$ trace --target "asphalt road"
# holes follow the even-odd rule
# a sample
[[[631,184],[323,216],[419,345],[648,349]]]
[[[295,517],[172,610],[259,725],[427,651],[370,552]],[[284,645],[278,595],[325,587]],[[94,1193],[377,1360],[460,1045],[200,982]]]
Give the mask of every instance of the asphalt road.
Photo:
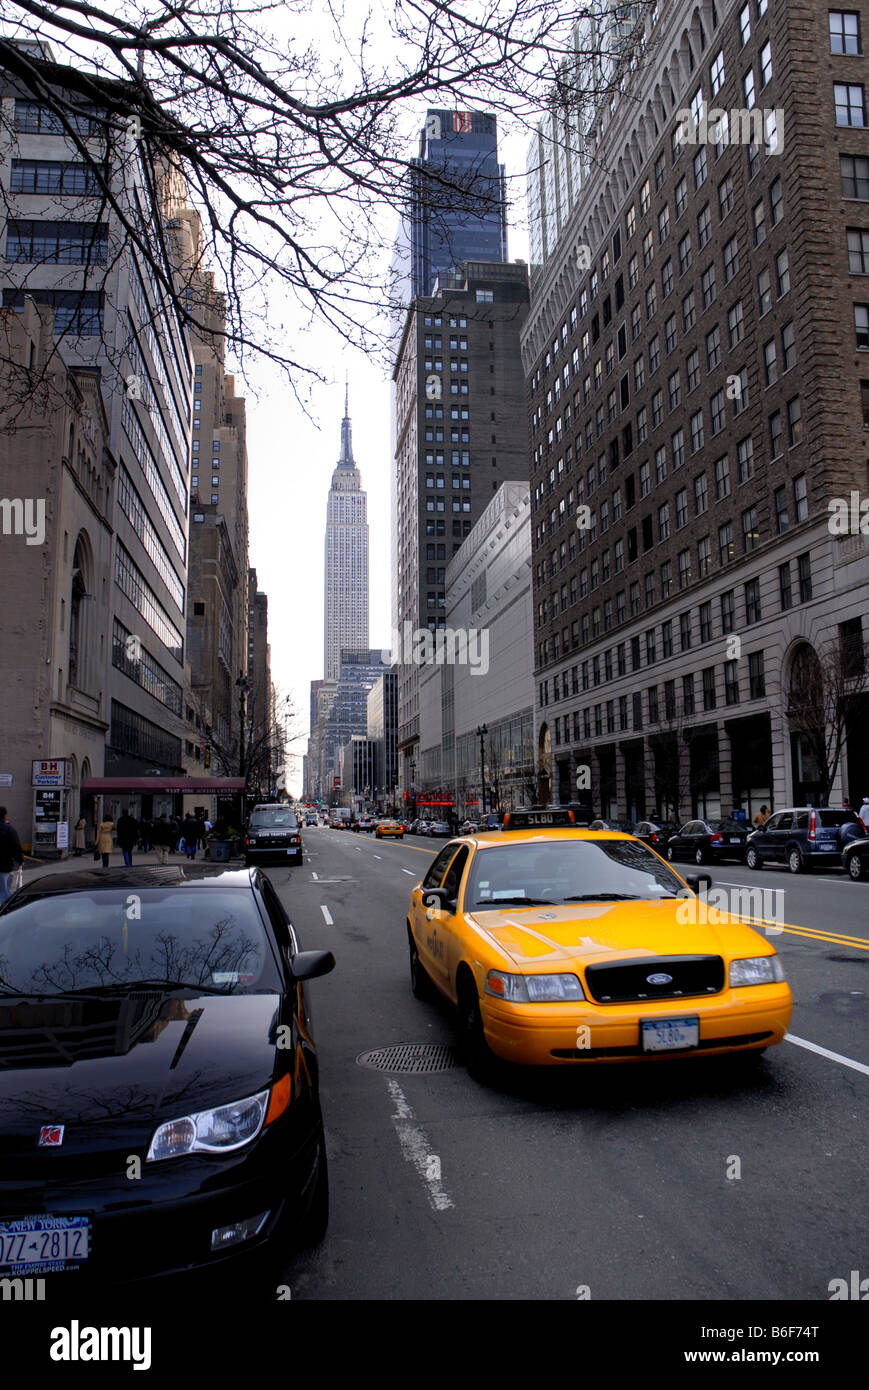
[[[796,998],[789,1040],[767,1053],[749,1073],[719,1058],[519,1073],[495,1088],[480,1086],[458,1064],[430,1074],[383,1072],[358,1065],[359,1055],[376,1048],[410,1043],[451,1044],[456,1038],[449,1008],[417,1001],[410,992],[405,924],[408,896],[441,844],[414,837],[400,842],[320,828],[306,830],[304,866],[269,871],[306,948],[330,948],[338,959],[335,972],[309,986],[319,1051],[331,1181],[331,1221],[322,1245],[289,1261],[279,1276],[292,1300],[830,1300],[829,1281],[866,1269],[866,1102],[869,1095],[869,1041],[866,1028],[869,955],[869,883],[855,884],[834,873],[800,878],[770,867],[758,874],[729,864],[710,870],[716,887],[778,889],[784,896],[763,903]]]

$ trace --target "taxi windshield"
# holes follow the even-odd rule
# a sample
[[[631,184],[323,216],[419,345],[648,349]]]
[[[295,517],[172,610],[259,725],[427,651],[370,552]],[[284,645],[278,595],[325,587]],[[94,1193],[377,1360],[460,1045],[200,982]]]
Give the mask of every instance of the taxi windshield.
[[[555,904],[673,898],[686,891],[683,883],[659,858],[639,842],[567,839],[556,842],[535,841],[494,846],[476,853],[471,866],[464,902],[465,910],[503,905]]]

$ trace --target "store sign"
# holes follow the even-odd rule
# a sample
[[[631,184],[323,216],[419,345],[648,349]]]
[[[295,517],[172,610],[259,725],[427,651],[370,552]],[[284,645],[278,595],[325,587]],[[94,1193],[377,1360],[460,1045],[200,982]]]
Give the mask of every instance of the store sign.
[[[67,849],[69,846],[69,822],[59,822],[57,825],[56,848],[61,849]]]
[[[32,760],[32,787],[64,787],[68,785],[67,778],[68,760],[64,759],[54,760]]]

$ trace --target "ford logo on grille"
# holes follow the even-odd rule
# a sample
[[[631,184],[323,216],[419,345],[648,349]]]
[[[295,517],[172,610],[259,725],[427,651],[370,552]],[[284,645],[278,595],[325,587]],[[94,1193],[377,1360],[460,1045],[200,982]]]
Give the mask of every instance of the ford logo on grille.
[[[662,985],[668,985],[672,982],[673,977],[665,973],[657,973],[646,977],[646,982],[651,985],[655,986]]]

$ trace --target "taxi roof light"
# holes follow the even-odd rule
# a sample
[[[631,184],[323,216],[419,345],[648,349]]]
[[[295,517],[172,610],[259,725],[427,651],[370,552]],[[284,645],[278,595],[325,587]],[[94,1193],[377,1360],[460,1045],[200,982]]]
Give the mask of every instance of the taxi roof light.
[[[576,822],[574,812],[564,808],[548,810],[526,810],[510,811],[505,814],[502,829],[504,831],[533,829],[537,827],[553,828],[574,826]]]

